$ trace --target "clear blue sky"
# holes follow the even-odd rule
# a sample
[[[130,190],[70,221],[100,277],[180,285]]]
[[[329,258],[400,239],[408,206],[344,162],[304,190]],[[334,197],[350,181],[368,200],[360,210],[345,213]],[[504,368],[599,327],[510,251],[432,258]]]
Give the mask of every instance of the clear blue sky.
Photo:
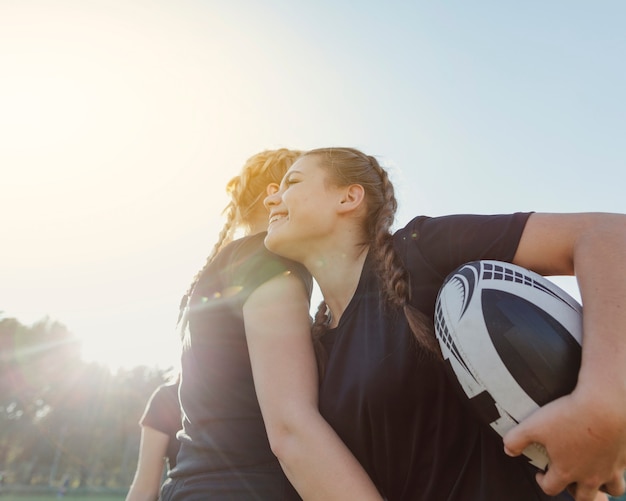
[[[48,315],[84,339],[86,356],[120,365],[139,363],[168,365],[177,348],[173,330],[179,298],[213,244],[222,222],[223,186],[249,156],[264,148],[352,145],[378,157],[389,167],[400,197],[399,225],[417,214],[437,215],[455,212],[568,211],[626,211],[624,196],[626,157],[626,3],[620,1],[434,2],[382,2],[247,0],[186,1],[110,0],[0,0],[0,167],[2,171],[0,273],[0,312],[28,324]],[[575,294],[571,280],[560,283]]]

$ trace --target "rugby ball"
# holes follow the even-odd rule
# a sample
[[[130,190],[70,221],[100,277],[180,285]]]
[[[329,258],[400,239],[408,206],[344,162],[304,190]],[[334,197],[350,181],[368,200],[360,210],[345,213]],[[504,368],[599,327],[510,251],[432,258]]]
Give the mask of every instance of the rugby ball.
[[[489,425],[501,436],[533,412],[550,401],[570,393],[576,385],[581,359],[582,323],[582,307],[576,300],[546,278],[522,267],[499,261],[482,260],[464,264],[447,277],[438,294],[435,313],[435,331],[446,365],[459,382],[471,405],[481,420]],[[545,469],[550,461],[545,450],[539,443],[525,448],[524,454],[535,467]]]

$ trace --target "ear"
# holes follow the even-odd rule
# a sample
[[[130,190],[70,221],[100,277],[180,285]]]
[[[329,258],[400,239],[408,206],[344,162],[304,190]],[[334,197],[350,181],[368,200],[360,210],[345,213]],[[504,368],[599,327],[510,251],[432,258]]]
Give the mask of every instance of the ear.
[[[345,213],[353,211],[359,208],[363,203],[365,196],[365,191],[362,185],[358,184],[353,184],[344,188],[340,202],[339,209],[340,213]]]
[[[275,183],[271,183],[267,185],[266,192],[268,196],[269,196],[273,195],[278,192],[280,187],[279,184]]]

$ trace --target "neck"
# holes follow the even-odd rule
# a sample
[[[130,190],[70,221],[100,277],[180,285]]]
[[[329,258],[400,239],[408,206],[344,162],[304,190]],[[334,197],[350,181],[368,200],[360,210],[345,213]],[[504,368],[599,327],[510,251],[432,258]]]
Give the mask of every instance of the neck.
[[[246,235],[253,235],[258,233],[267,231],[268,227],[268,222],[267,217],[263,217],[265,218],[259,220],[251,221],[248,227],[245,232]]]
[[[260,208],[258,207],[250,213],[247,219],[247,228],[246,235],[253,235],[262,232],[267,231],[269,222],[268,219],[269,215],[265,207],[261,205]]]
[[[366,257],[369,249],[352,247],[352,252],[337,251],[319,256],[305,264],[307,268],[318,284],[327,305],[331,313],[331,320],[330,327],[336,327],[342,315],[353,297],[359,282]]]

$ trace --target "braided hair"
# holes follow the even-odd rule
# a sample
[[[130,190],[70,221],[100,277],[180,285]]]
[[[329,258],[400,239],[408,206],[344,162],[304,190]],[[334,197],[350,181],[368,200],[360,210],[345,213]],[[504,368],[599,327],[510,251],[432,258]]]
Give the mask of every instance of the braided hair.
[[[362,222],[362,233],[367,238],[363,245],[369,245],[374,258],[375,265],[382,282],[384,296],[388,305],[394,308],[403,310],[413,334],[419,346],[423,348],[425,353],[438,356],[440,354],[430,319],[410,304],[411,292],[408,273],[402,264],[394,249],[391,231],[397,208],[397,203],[393,186],[386,172],[375,158],[352,148],[323,148],[306,152],[304,156],[315,156],[319,159],[321,167],[326,168],[332,182],[339,186],[358,184],[364,187],[366,204],[366,214]],[[320,370],[323,371],[325,355],[319,341],[326,331],[329,322],[327,306],[323,301],[318,308],[314,321],[312,336],[318,354]]]
[[[274,150],[266,150],[254,155],[247,160],[239,174],[231,179],[226,186],[226,191],[231,199],[222,212],[226,220],[210,253],[204,265],[195,275],[186,293],[181,300],[180,309],[181,313],[201,275],[214,259],[222,248],[232,241],[236,228],[242,228],[248,231],[258,210],[263,208],[263,199],[265,198],[267,186],[272,183],[279,183],[288,169],[302,153],[301,151],[282,148]]]

